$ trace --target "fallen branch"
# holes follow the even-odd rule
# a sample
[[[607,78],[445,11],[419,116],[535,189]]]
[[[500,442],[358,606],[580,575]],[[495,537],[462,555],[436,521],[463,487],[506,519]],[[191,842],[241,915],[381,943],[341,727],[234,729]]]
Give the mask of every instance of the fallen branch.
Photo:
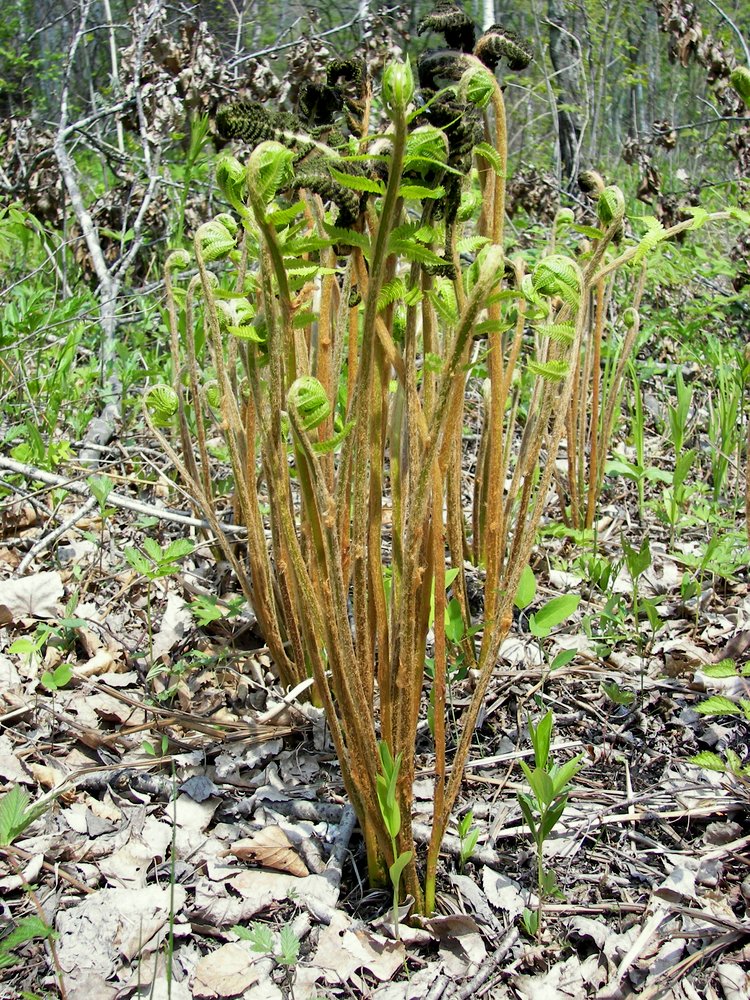
[[[140,501],[112,492],[107,496],[107,503],[119,508],[191,527],[207,530],[211,529],[209,522],[183,513]],[[0,467],[33,480],[57,487],[61,487],[79,495],[92,496],[89,485],[4,457],[0,455]],[[246,529],[242,526],[231,523],[220,522],[220,526],[223,531],[232,534],[244,534]]]

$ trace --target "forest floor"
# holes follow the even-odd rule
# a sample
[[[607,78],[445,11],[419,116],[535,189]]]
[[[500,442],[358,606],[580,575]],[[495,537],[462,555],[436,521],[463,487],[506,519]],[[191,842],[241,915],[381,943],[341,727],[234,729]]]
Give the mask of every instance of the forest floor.
[[[278,689],[266,650],[207,547],[199,547],[172,572],[150,582],[125,563],[122,552],[150,535],[163,546],[186,530],[162,518],[94,508],[36,558],[24,576],[14,575],[31,545],[49,534],[51,495],[38,493],[4,504],[0,556],[0,787],[22,789],[42,813],[22,831],[25,799],[0,799],[0,965],[0,1000],[61,995],[71,1000],[130,998],[371,998],[379,1000],[614,998],[745,1000],[750,996],[750,789],[745,778],[700,769],[687,759],[701,751],[734,751],[742,764],[748,756],[748,722],[744,714],[713,719],[695,710],[710,694],[737,699],[746,690],[742,670],[750,643],[750,595],[746,562],[724,575],[706,570],[691,593],[684,580],[691,553],[705,550],[706,527],[689,527],[670,545],[667,529],[650,514],[638,519],[634,483],[615,477],[602,501],[597,549],[615,568],[598,589],[581,571],[580,550],[566,537],[546,536],[538,549],[536,602],[518,615],[502,653],[477,734],[456,817],[471,809],[479,843],[464,865],[455,825],[441,855],[437,916],[392,930],[388,893],[368,889],[364,857],[320,711]],[[542,926],[535,939],[523,931],[523,910],[536,907],[536,857],[515,793],[527,787],[517,761],[530,758],[527,720],[553,709],[556,760],[583,755],[567,807],[544,850],[560,890],[544,901]],[[428,837],[432,806],[431,740],[426,725],[419,738],[414,824],[420,848]],[[576,613],[542,640],[529,632],[529,614],[564,591],[581,595]],[[634,614],[632,581],[620,560],[623,535],[636,550],[648,535],[651,563],[640,578],[638,600],[652,601],[656,620]],[[103,466],[121,494],[135,495],[127,452]],[[459,715],[472,683],[471,675],[451,686],[451,712]],[[182,500],[151,489],[138,499],[178,506]],[[57,518],[63,522],[81,503],[69,493]],[[737,665],[720,678],[709,668],[729,658]],[[576,654],[556,670],[550,666],[564,648]]]

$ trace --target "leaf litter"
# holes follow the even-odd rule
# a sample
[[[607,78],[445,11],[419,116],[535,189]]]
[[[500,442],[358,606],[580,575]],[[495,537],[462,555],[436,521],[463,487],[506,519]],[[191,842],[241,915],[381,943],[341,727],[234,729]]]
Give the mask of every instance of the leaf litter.
[[[445,836],[436,916],[404,923],[395,941],[386,895],[367,889],[363,856],[320,711],[278,689],[267,652],[252,631],[252,617],[198,624],[189,607],[211,564],[195,553],[184,572],[154,587],[153,676],[146,678],[147,602],[138,580],[107,563],[114,547],[105,545],[101,574],[97,549],[83,553],[75,575],[69,565],[0,583],[0,604],[6,606],[0,656],[0,792],[18,786],[49,807],[0,850],[0,939],[39,907],[55,933],[53,944],[67,997],[286,998],[362,997],[395,1000],[429,997],[551,998],[700,997],[734,1000],[748,996],[750,905],[748,787],[745,780],[694,768],[687,758],[707,747],[747,757],[748,725],[742,716],[709,721],[695,710],[708,695],[747,696],[744,677],[712,675],[710,667],[729,658],[744,664],[750,644],[750,597],[743,577],[689,606],[678,595],[682,567],[654,545],[654,565],[641,581],[643,595],[659,596],[662,626],[644,650],[625,637],[603,653],[601,638],[579,627],[605,603],[577,573],[550,572],[548,593],[582,592],[577,618],[541,644],[528,635],[523,617],[502,650],[502,665],[487,699],[457,816],[470,806],[480,835],[472,858],[462,859],[457,827]],[[584,764],[560,823],[545,847],[545,861],[555,872],[560,896],[545,901],[545,924],[537,940],[523,933],[521,915],[537,905],[534,853],[515,794],[525,786],[517,761],[529,758],[525,718],[551,706],[555,710],[555,753],[564,759],[582,752]],[[59,989],[50,945],[36,937],[14,951],[0,973],[1,1000],[18,1000],[24,991]],[[414,836],[425,843],[432,813],[430,740],[425,739],[415,793]],[[52,632],[35,658],[8,652],[12,643],[64,618],[74,593],[85,594],[73,612],[79,623]],[[41,674],[63,663],[71,665],[71,681],[55,691],[43,687]],[[233,928],[270,929],[272,946],[260,951]],[[277,942],[284,927],[299,944],[294,963],[284,965]],[[574,650],[574,658],[552,673],[547,665],[562,650]],[[633,583],[621,572],[612,591],[627,598]],[[626,529],[615,515],[599,543]],[[460,712],[466,690],[453,690],[453,711]],[[106,524],[109,532],[129,532],[124,519]],[[619,705],[605,691],[637,694]]]

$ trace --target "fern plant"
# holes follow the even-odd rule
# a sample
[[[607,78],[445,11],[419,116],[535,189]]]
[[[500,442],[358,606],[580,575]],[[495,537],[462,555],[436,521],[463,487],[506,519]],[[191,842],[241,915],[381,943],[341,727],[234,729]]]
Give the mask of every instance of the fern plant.
[[[514,598],[552,487],[594,288],[630,256],[606,257],[616,222],[605,229],[590,260],[581,263],[562,252],[543,258],[528,275],[521,259],[506,260],[503,235],[507,159],[504,96],[494,72],[502,58],[509,69],[521,69],[531,58],[524,45],[496,25],[475,44],[472,22],[439,4],[420,29],[443,32],[453,53],[427,51],[417,64],[421,102],[410,62],[392,62],[384,71],[378,102],[389,119],[372,135],[373,90],[360,64],[337,64],[319,93],[305,93],[298,117],[244,104],[229,105],[216,116],[221,132],[251,147],[245,162],[224,154],[216,173],[232,210],[197,229],[192,258],[178,250],[167,259],[165,282],[171,333],[178,447],[160,427],[159,394],[146,399],[148,418],[251,603],[284,686],[314,678],[313,695],[325,710],[345,786],[363,829],[371,879],[382,886],[398,868],[399,882],[422,913],[434,910],[438,858],[500,647],[512,624]],[[418,725],[427,704],[422,692],[427,652],[433,660],[434,817],[424,868],[413,842],[412,809]],[[464,620],[460,652],[477,680],[447,761],[445,612],[449,585]],[[480,360],[485,367],[483,440],[471,512],[464,510],[463,430]],[[209,440],[222,434],[234,473],[234,517],[247,527],[246,558],[222,531]],[[472,628],[464,566],[473,557],[485,582],[483,627]],[[387,810],[382,802],[382,746],[396,762]],[[188,266],[197,270],[182,289],[175,283]],[[518,384],[529,385],[530,397],[519,406]]]

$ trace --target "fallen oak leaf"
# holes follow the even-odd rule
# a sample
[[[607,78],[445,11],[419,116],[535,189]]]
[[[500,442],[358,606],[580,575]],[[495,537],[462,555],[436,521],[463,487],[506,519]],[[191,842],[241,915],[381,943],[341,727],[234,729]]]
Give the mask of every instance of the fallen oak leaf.
[[[221,856],[231,855],[244,862],[253,862],[259,865],[299,877],[309,876],[310,871],[294,849],[286,834],[280,827],[273,825],[262,829],[252,836],[238,841]]]

